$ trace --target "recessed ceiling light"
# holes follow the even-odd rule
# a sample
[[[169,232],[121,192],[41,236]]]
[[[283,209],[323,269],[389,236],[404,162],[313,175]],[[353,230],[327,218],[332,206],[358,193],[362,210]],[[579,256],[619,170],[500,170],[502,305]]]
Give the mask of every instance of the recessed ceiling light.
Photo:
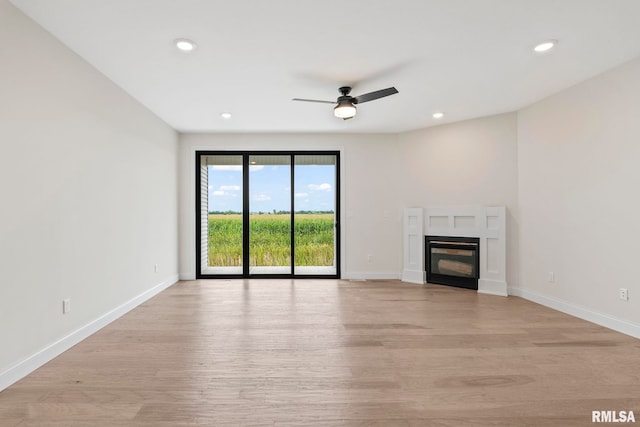
[[[181,39],[176,39],[175,42],[176,47],[182,51],[188,52],[194,50],[196,47],[196,43],[188,39],[180,38]]]
[[[541,53],[546,52],[552,49],[558,42],[557,40],[547,40],[535,46],[533,50],[536,52]]]
[[[437,112],[432,115],[432,117],[435,119],[440,119],[444,117],[444,113],[442,112]]]
[[[229,112],[224,112],[219,115],[224,119],[228,119],[227,120],[232,118],[232,114]]]

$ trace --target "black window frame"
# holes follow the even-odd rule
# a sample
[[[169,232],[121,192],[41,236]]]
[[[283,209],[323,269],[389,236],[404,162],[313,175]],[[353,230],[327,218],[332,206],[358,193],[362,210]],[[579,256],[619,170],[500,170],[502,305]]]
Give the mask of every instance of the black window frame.
[[[195,150],[195,211],[196,215],[195,234],[196,258],[195,256],[196,279],[222,279],[245,278],[273,279],[282,278],[311,279],[341,279],[341,235],[340,212],[340,151],[332,150],[228,150]],[[243,176],[243,272],[239,274],[203,274],[201,270],[200,261],[202,253],[201,248],[201,179],[200,168],[202,156],[242,156]],[[284,155],[290,156],[291,174],[290,180],[291,184],[290,204],[291,208],[291,225],[290,229],[291,255],[290,274],[250,274],[249,255],[249,188],[249,157],[262,155],[269,156]],[[335,156],[335,210],[334,214],[335,252],[336,274],[295,274],[295,231],[294,227],[295,217],[294,207],[295,159],[296,155],[322,155]]]

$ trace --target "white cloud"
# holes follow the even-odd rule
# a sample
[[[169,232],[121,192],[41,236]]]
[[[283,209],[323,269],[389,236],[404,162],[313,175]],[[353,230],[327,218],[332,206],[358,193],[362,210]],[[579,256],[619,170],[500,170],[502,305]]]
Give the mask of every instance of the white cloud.
[[[325,183],[321,183],[323,184],[309,184],[308,187],[310,190],[315,191],[330,191],[332,188],[331,184]]]
[[[221,196],[225,195],[224,191],[217,190],[212,192],[213,196]]]
[[[224,185],[219,187],[219,190],[224,191],[240,191],[241,189],[241,187],[237,185]]]
[[[263,169],[264,169],[264,165],[250,165],[250,171],[254,172],[255,171],[259,171]]]
[[[208,187],[209,190],[212,190],[213,187],[210,185]]]
[[[259,195],[255,195],[254,198],[255,201],[266,201],[271,200],[271,197],[269,195],[263,194],[257,194]]]
[[[297,198],[306,197],[308,196],[308,193],[295,193],[295,197]]]

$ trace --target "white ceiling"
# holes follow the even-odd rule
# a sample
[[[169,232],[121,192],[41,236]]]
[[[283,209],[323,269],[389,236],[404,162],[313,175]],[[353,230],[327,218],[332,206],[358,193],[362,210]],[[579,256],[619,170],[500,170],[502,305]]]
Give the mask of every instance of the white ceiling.
[[[640,55],[640,0],[276,0],[10,0],[18,7],[179,132],[397,132],[499,113],[513,111]],[[358,106],[358,115],[352,120],[343,121],[334,117],[331,105],[290,101],[293,97],[335,100],[338,86],[353,85],[352,96],[395,85],[400,94]],[[546,39],[559,39],[558,47],[548,54],[534,54],[531,47]],[[197,42],[197,49],[189,54],[177,50],[172,41],[183,36]],[[430,116],[439,109],[447,114],[438,122]],[[233,112],[233,119],[223,120],[219,113]]]

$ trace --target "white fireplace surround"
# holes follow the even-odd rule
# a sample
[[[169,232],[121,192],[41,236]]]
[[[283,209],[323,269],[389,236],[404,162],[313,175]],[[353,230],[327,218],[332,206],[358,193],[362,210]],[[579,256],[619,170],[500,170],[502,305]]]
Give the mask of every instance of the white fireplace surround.
[[[497,207],[479,207],[445,207],[423,208],[406,208],[404,214],[404,220],[403,243],[404,247],[402,281],[422,284],[426,282],[426,275],[424,263],[424,235],[462,237],[475,237],[480,239],[480,275],[478,283],[478,293],[507,296],[506,267],[506,210],[505,206]]]

